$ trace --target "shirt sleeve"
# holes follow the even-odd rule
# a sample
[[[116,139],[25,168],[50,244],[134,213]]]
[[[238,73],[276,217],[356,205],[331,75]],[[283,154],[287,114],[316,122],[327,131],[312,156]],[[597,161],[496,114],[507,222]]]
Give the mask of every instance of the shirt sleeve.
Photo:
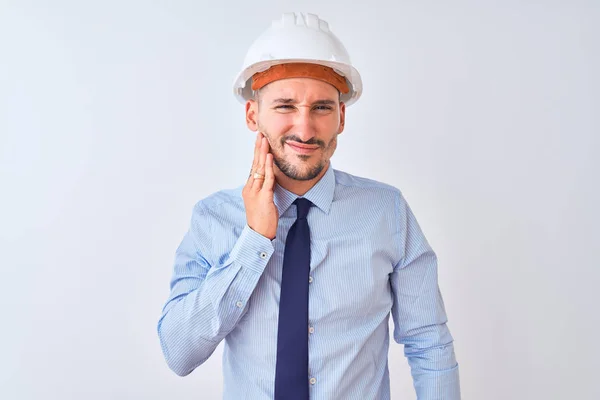
[[[397,199],[397,220],[400,221],[398,232],[402,256],[391,275],[390,280],[393,296],[392,316],[394,323],[394,341],[404,345],[404,352],[409,364],[418,400],[460,400],[459,370],[454,351],[453,338],[447,326],[447,317],[443,300],[438,284],[437,267],[437,258],[422,232],[416,219],[401,193]]]
[[[234,327],[247,310],[247,303],[274,250],[271,240],[253,230],[246,224],[227,258],[220,263],[212,262],[211,243],[213,239],[218,240],[217,232],[212,232],[210,216],[199,201],[194,208],[190,227],[176,251],[173,274],[170,284],[170,295],[163,309],[157,328],[161,346],[167,364],[178,375],[185,376],[207,360],[221,341]]]

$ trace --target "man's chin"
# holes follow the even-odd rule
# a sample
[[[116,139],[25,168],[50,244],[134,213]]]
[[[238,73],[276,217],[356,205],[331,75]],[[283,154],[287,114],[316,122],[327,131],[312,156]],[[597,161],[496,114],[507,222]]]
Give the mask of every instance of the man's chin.
[[[320,162],[313,162],[298,160],[296,155],[292,158],[295,158],[293,162],[289,162],[285,159],[277,157],[274,159],[276,167],[286,176],[291,179],[302,181],[310,180],[313,179],[320,174],[324,167]]]
[[[292,179],[301,181],[305,181],[313,179],[321,173],[323,167],[318,165],[309,167],[303,166],[298,166],[300,167],[294,165],[290,168],[283,171],[285,175]]]

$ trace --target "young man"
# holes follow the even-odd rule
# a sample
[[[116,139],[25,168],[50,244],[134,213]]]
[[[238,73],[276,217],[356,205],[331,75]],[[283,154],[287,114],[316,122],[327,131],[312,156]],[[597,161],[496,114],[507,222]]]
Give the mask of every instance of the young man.
[[[344,128],[346,108],[360,97],[362,83],[341,42],[331,32],[326,22],[314,15],[285,14],[250,47],[242,72],[234,84],[234,92],[245,104],[247,127],[257,133],[252,167],[246,184],[236,189],[220,191],[196,203],[189,230],[177,250],[170,294],[157,327],[167,365],[180,376],[189,374],[211,356],[218,344],[224,339],[224,399],[270,399],[377,400],[390,399],[388,363],[389,315],[394,319],[394,341],[404,345],[419,400],[460,399],[459,374],[447,318],[437,280],[437,260],[401,192],[392,186],[332,169],[330,161]]]

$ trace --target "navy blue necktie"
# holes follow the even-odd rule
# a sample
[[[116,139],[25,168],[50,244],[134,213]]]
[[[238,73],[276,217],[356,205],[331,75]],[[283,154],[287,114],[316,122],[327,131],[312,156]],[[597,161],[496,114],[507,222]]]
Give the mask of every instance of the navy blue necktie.
[[[310,232],[306,217],[312,204],[308,199],[298,198],[292,203],[297,205],[297,219],[291,227],[286,238],[283,265],[279,311],[276,370],[275,379],[275,400],[309,400],[308,363],[308,293],[310,266]]]

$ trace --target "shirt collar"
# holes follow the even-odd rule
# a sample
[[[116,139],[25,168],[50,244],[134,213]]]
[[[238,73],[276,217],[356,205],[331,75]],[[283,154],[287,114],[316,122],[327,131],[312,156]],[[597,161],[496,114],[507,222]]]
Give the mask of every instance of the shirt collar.
[[[335,187],[335,176],[332,164],[330,161],[326,172],[316,184],[307,192],[303,196],[299,196],[282,187],[277,182],[274,187],[274,202],[279,212],[279,216],[283,215],[295,200],[297,197],[303,197],[309,200],[317,207],[327,214],[329,213],[330,207],[333,199]]]

